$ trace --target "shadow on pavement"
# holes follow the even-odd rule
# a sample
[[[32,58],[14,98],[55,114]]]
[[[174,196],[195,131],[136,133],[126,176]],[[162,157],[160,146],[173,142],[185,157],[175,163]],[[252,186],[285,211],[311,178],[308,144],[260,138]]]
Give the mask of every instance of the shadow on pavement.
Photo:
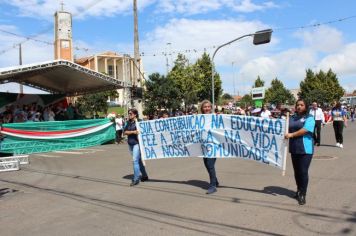
[[[156,179],[152,179],[150,178],[147,182],[169,183],[180,184],[184,184],[193,186],[198,187],[204,189],[208,189],[209,185],[209,183],[205,181],[197,180],[179,181],[170,180]],[[133,175],[131,174],[129,175],[127,175],[123,176],[123,179],[132,179],[133,177]]]
[[[320,146],[329,147],[335,147],[336,149],[336,146],[335,145],[325,144],[320,144]]]
[[[174,213],[161,211],[157,209],[147,208],[135,205],[128,204],[123,202],[106,200],[87,195],[74,192],[43,187],[38,186],[26,183],[8,180],[0,180],[4,182],[18,185],[43,191],[83,203],[89,204],[108,209],[147,220],[164,224],[197,232],[205,234],[216,235],[224,235],[212,232],[210,229],[223,228],[241,231],[250,234],[265,235],[282,236],[282,234],[236,225],[215,221],[211,221],[193,217],[179,215]],[[199,228],[197,225],[205,226],[205,230]],[[168,218],[171,222],[167,222]],[[166,220],[162,220],[163,217]]]
[[[246,191],[254,192],[272,195],[276,196],[279,195],[287,196],[294,199],[295,193],[296,192],[282,187],[276,186],[268,186],[263,188],[265,189],[262,190],[245,188],[235,187],[220,185],[219,188],[225,188],[241,190]],[[178,181],[171,180],[157,179],[153,179],[149,178],[148,182],[158,182],[165,183],[184,184],[189,185],[197,187],[204,189],[208,189],[209,185],[209,183],[205,181],[198,180]],[[131,174],[123,176],[124,179],[132,179],[133,175]]]

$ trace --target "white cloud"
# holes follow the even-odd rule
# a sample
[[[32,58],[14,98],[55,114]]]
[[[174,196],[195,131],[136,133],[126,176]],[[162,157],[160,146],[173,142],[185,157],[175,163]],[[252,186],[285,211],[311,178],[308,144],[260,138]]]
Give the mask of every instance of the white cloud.
[[[231,64],[234,60],[236,67],[236,88],[247,91],[259,74],[268,86],[271,80],[277,77],[283,81],[288,88],[296,88],[304,77],[306,68],[316,68],[327,69],[332,68],[338,75],[342,83],[344,76],[356,76],[356,42],[344,45],[343,33],[331,26],[324,26],[307,30],[299,31],[294,34],[299,41],[291,49],[281,48],[280,39],[272,35],[272,41],[269,45],[253,46],[249,37],[225,47],[218,52],[215,59],[217,70],[222,76],[224,90],[232,92],[232,71]],[[164,25],[156,27],[153,31],[145,35],[141,35],[140,50],[147,55],[143,58],[144,67],[147,74],[158,71],[162,73],[166,73],[166,57],[160,52],[171,52],[168,58],[170,66],[177,55],[176,52],[182,52],[193,62],[202,55],[204,47],[211,56],[214,50],[213,45],[219,45],[242,35],[270,27],[259,21],[227,20],[207,20],[173,19]],[[172,1],[146,0],[139,0],[141,9],[155,2],[168,12],[186,11],[186,14],[195,14],[196,10],[208,11],[227,6],[245,6],[245,8],[237,8],[234,10],[261,10],[277,6],[270,2],[259,3],[266,8],[259,8],[253,5],[252,1],[218,0],[195,1],[183,0]],[[89,1],[81,0],[73,1],[65,0],[66,8],[72,9],[76,12],[83,10],[82,17],[90,15],[109,15],[132,11],[132,0],[115,1],[111,0],[99,1]],[[53,7],[53,1],[45,0],[33,0],[25,1],[15,0],[11,3],[17,5],[23,14],[36,15],[52,18],[53,13],[56,9],[48,10]],[[23,46],[24,58],[24,63],[29,63],[53,59],[53,47],[30,41]],[[75,46],[93,49],[87,53],[77,50],[76,55],[82,56],[108,50],[116,50],[107,43],[88,44],[82,41],[75,41]],[[18,65],[18,52],[15,48],[0,56],[0,67]],[[13,47],[13,43],[21,40],[12,36],[0,33],[1,49]],[[118,51],[128,52],[128,48],[133,48],[132,44],[116,44]],[[0,25],[1,28],[17,33],[17,27],[9,25]],[[46,41],[53,42],[53,36],[49,34],[40,37]],[[83,6],[88,6],[97,3],[84,12]],[[179,6],[178,2],[185,2]],[[352,82],[347,82],[349,87]],[[166,45],[171,42],[171,46]]]
[[[25,39],[14,36],[1,32],[0,33],[0,45],[7,51],[3,53],[0,57],[0,67],[4,67],[16,65],[19,63],[19,58],[18,43],[26,41],[26,42],[22,44],[22,58],[23,64],[27,64],[42,61],[49,60],[53,58],[53,45],[48,45],[43,43],[37,42],[31,40],[27,41]],[[22,35],[17,29],[16,26],[10,25],[1,25],[0,28],[5,30],[6,29],[11,29],[11,33],[12,32]],[[36,38],[37,39],[49,42],[53,42],[53,37],[50,33],[46,35],[42,35]]]
[[[320,68],[324,70],[328,70],[330,68],[335,72],[338,74],[343,75],[351,75],[356,76],[356,42],[345,45],[339,52],[332,54],[328,55],[324,58],[322,59],[318,65],[318,68]]]
[[[256,4],[254,3],[250,0],[235,1],[229,0],[227,0],[223,2],[225,2],[234,10],[238,12],[242,12],[247,13],[251,12],[260,11],[272,8],[274,8],[278,7],[275,3],[271,1],[267,1],[260,4]]]
[[[248,61],[241,67],[238,77],[244,78],[244,83],[249,84],[250,88],[258,75],[264,80],[267,87],[270,86],[270,83],[275,77],[284,82],[285,86],[290,89],[296,88],[299,86],[299,82],[305,77],[305,72],[306,68],[311,68],[310,64],[314,66],[317,61],[317,57],[316,53],[309,49],[303,48],[296,49],[291,49],[267,56],[255,58],[255,59]]]
[[[207,20],[174,19],[162,27],[158,27],[153,31],[145,36],[141,43],[141,50],[147,54],[151,52],[156,52],[156,57],[150,56],[144,57],[145,68],[150,72],[156,71],[165,72],[165,58],[162,54],[157,52],[170,52],[170,47],[167,48],[167,43],[171,43],[171,47],[175,52],[177,51],[187,55],[192,62],[202,54],[205,47],[208,53],[212,54],[215,49],[212,46],[220,45],[240,36],[268,27],[259,21],[252,22],[233,20],[217,20],[219,21]],[[214,62],[218,65],[224,65],[229,64],[233,61],[238,64],[251,58],[259,54],[263,54],[267,47],[261,46],[257,47],[252,45],[252,38],[247,38],[234,44],[227,46],[219,51]],[[185,52],[185,49],[190,49],[190,52]],[[171,56],[175,58],[177,54]]]
[[[111,16],[121,14],[132,13],[132,0],[77,0],[73,1],[69,0],[63,0],[64,6],[64,10],[72,13],[74,17],[83,18],[87,16]],[[25,16],[37,18],[44,18],[48,19],[52,18],[55,12],[61,8],[60,1],[58,0],[14,0],[10,1],[3,1],[19,9],[20,15]],[[142,9],[156,1],[157,0],[139,0],[137,4],[139,9]]]
[[[158,2],[158,11],[167,12],[172,13],[172,12],[176,13],[192,15],[193,14],[198,14],[203,13],[221,8],[222,5],[221,0],[207,0],[203,1],[191,0],[163,0]]]
[[[22,44],[22,60],[23,64],[28,64],[38,62],[45,61],[53,59],[53,45],[48,45],[41,43],[32,41],[28,41]],[[6,51],[0,54],[0,68],[5,67],[9,67],[14,66],[19,64],[19,48],[17,44],[25,40],[11,35],[0,32],[0,44]],[[19,92],[19,85],[15,83],[10,83],[8,84],[0,84],[0,91],[5,92]],[[11,25],[0,25],[0,29],[10,31],[16,33],[21,34],[15,26]],[[51,42],[53,35],[43,35],[37,39]],[[24,93],[37,93],[40,91],[26,86],[24,88]]]
[[[271,1],[265,1],[259,4],[253,3],[252,0],[194,0],[141,0],[137,1],[139,11],[155,3],[156,3],[156,12],[175,13],[190,15],[204,13],[217,10],[226,7],[238,12],[248,13],[277,7],[277,5]],[[132,0],[77,0],[73,1],[69,0],[63,0],[64,6],[64,10],[71,12],[74,17],[83,18],[89,16],[112,16],[122,14],[132,14]],[[20,15],[29,17],[50,19],[56,11],[61,9],[60,0],[14,0],[10,1],[0,0],[0,1],[18,8]]]
[[[315,67],[319,61],[318,55],[319,50],[312,47],[310,45],[298,48],[293,48],[272,53],[272,49],[278,48],[280,39],[272,36],[272,42],[266,45],[256,46],[252,45],[251,38],[239,41],[223,48],[216,54],[215,63],[223,81],[223,86],[226,91],[233,92],[232,75],[231,63],[234,62],[236,69],[236,89],[241,92],[251,86],[259,74],[266,82],[267,87],[271,80],[277,77],[284,82],[287,87],[292,89],[299,86],[299,82],[304,78],[306,69]],[[141,42],[141,51],[145,52],[147,56],[143,57],[144,66],[147,74],[157,71],[161,73],[166,73],[166,57],[159,52],[170,52],[169,48],[166,44],[169,42],[174,51],[180,51],[188,57],[192,63],[203,53],[203,48],[208,48],[207,51],[211,56],[215,49],[210,46],[222,44],[247,33],[251,33],[258,30],[269,27],[260,22],[253,22],[234,20],[202,20],[174,19],[162,27],[158,27],[150,33],[144,36]],[[176,54],[171,55],[167,57],[170,65],[175,58]],[[184,52],[184,49],[197,49],[189,52]],[[153,52],[157,53],[155,57],[151,56]]]
[[[309,30],[300,30],[295,33],[295,36],[303,41],[305,47],[308,47],[316,51],[324,52],[328,53],[339,50],[342,47],[343,43],[342,32],[336,29],[329,26],[322,26]]]
[[[323,26],[310,30],[299,31],[294,34],[301,40],[302,46],[283,50],[266,56],[254,58],[243,63],[238,73],[238,77],[245,79],[244,83],[252,85],[259,74],[266,82],[266,85],[270,86],[270,81],[276,77],[284,82],[285,86],[291,89],[299,87],[299,82],[305,78],[305,70],[309,68],[316,71],[320,69],[325,71],[331,68],[337,75],[342,86],[349,87],[353,87],[347,79],[350,76],[356,76],[356,42],[345,44],[342,33],[336,29],[328,26]]]
[[[189,15],[205,13],[205,12],[214,11],[222,8],[227,7],[234,11],[239,12],[248,13],[277,7],[277,5],[271,1],[265,1],[260,4],[256,4],[249,0],[206,0],[202,1],[192,0],[160,0],[158,6],[158,11],[173,13],[177,13]]]

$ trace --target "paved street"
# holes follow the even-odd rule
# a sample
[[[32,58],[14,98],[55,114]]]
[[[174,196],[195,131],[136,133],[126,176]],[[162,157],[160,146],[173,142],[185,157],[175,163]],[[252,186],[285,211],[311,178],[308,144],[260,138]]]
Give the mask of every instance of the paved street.
[[[0,173],[0,227],[2,236],[11,235],[208,235],[356,235],[356,124],[349,123],[349,127],[344,130],[344,150],[335,147],[332,125],[322,129],[322,146],[318,147],[310,171],[309,192],[307,196],[307,205],[299,206],[293,197],[295,189],[294,179],[290,159],[287,164],[287,176],[281,177],[281,170],[250,161],[238,160],[218,160],[216,165],[219,181],[222,186],[215,195],[205,195],[208,184],[208,176],[201,159],[195,158],[176,160],[155,160],[147,162],[147,169],[151,181],[143,183],[135,187],[129,187],[132,170],[132,165],[126,145],[108,145],[79,150],[30,155],[30,164],[15,172]]]

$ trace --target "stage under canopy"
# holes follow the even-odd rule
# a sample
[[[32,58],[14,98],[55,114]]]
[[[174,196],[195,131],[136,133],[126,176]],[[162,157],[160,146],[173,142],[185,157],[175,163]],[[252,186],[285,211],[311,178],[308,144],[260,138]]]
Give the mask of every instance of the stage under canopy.
[[[68,96],[78,95],[114,89],[118,89],[131,86],[131,84],[118,80],[104,74],[92,70],[66,60],[56,60],[52,61],[18,66],[4,68],[0,68],[0,84],[13,82],[25,85],[46,91],[55,94],[65,94]]]

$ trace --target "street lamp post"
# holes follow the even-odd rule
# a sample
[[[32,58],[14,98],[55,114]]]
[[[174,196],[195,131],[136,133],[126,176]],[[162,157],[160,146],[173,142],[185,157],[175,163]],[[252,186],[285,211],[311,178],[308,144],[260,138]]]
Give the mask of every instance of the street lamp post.
[[[215,56],[219,49],[241,39],[246,37],[253,36],[253,43],[254,45],[258,45],[268,43],[270,42],[272,33],[273,32],[272,29],[268,29],[266,30],[258,31],[252,34],[247,34],[239,37],[228,42],[217,47],[217,48],[214,52],[212,58],[212,75],[211,79],[212,87],[212,107],[214,112],[215,110],[215,95],[214,76],[215,71],[214,68],[214,60]]]

